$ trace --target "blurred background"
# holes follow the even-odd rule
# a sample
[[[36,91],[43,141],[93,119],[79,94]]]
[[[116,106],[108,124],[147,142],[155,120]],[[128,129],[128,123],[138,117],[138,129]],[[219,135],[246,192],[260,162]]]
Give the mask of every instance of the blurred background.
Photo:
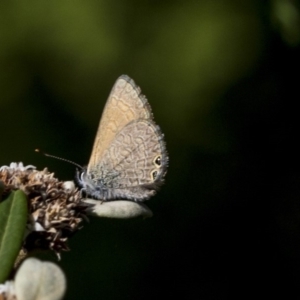
[[[165,135],[170,161],[166,182],[159,194],[146,203],[155,214],[151,219],[117,220],[92,218],[69,242],[71,251],[63,253],[60,265],[67,276],[68,288],[65,299],[160,299],[175,297],[187,299],[251,299],[259,297],[292,299],[299,294],[300,266],[300,195],[299,124],[299,53],[300,35],[299,2],[290,0],[272,0],[160,1],[134,0],[112,1],[102,0],[40,1],[5,1],[0,3],[0,104],[1,124],[0,165],[22,161],[25,165],[33,164],[39,169],[46,167],[61,180],[74,179],[74,166],[35,154],[34,149],[38,147],[49,153],[70,159],[82,165],[87,164],[103,107],[115,80],[122,74],[127,74],[135,80],[149,100],[156,120]]]

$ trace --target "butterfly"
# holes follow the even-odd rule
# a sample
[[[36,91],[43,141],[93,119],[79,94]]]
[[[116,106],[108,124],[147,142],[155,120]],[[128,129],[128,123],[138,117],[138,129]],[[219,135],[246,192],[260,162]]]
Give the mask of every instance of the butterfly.
[[[122,199],[135,201],[139,202],[147,200],[154,195],[162,184],[167,170],[169,158],[166,149],[164,138],[159,126],[155,124],[150,106],[146,98],[141,92],[141,90],[129,76],[123,75],[118,78],[113,87],[107,101],[103,112],[95,139],[88,165],[81,170],[77,169],[76,174],[76,182],[86,196],[104,201],[118,200]]]

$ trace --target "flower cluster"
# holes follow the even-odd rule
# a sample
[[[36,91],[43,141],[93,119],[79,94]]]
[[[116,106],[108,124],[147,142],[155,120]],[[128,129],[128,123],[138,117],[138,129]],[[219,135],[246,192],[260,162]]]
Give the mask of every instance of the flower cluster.
[[[27,231],[22,250],[26,253],[33,250],[40,249],[48,249],[52,250],[59,256],[61,251],[68,250],[67,239],[79,229],[79,226],[86,214],[86,208],[89,206],[81,200],[81,193],[75,187],[73,182],[62,182],[55,178],[53,173],[49,173],[47,169],[38,172],[34,166],[25,166],[21,163],[13,163],[9,166],[4,166],[0,168],[0,179],[4,184],[4,195],[12,190],[22,189],[28,198],[29,214],[27,224]]]

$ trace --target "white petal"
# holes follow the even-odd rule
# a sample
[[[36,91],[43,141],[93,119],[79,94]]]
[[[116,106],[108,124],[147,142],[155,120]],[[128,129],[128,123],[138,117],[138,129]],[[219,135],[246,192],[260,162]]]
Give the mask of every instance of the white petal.
[[[65,191],[69,193],[75,190],[75,185],[73,181],[65,181],[63,184],[63,188]]]
[[[14,282],[12,281],[7,281],[3,284],[0,284],[0,300],[1,298],[2,300],[1,296],[5,297],[3,299],[15,299],[12,297],[15,297],[15,293]]]
[[[40,223],[36,222],[34,224],[33,231],[45,231],[45,229]]]
[[[152,217],[152,212],[147,206],[142,203],[135,202],[131,201],[121,200],[109,201],[105,202],[100,200],[88,199],[84,199],[83,201],[93,205],[86,210],[91,215],[101,217],[116,218],[125,219],[139,217]]]

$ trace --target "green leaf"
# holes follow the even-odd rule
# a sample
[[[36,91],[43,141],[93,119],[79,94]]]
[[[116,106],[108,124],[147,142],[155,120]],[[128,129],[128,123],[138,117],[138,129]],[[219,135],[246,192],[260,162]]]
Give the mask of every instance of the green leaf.
[[[6,280],[10,273],[13,267],[20,250],[24,236],[27,220],[27,200],[26,196],[23,191],[20,190],[10,193],[8,197],[0,202],[0,283],[2,283]]]

